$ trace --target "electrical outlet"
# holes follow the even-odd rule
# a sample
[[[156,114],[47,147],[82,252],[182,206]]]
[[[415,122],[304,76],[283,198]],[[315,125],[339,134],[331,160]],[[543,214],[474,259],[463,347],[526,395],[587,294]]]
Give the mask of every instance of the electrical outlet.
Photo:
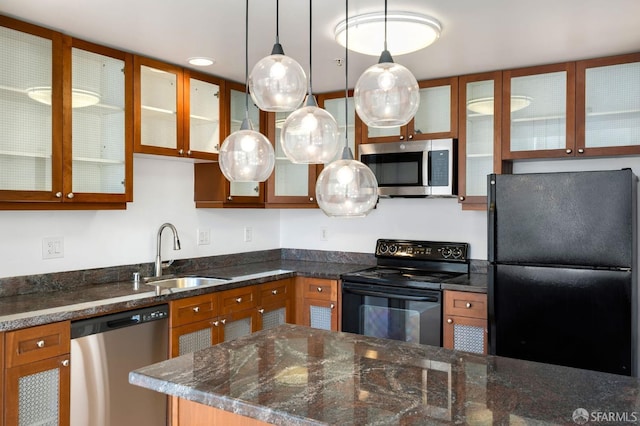
[[[43,238],[42,243],[42,259],[64,258],[64,241],[63,237],[49,237],[47,238]]]
[[[252,227],[245,226],[244,229],[244,242],[251,242],[252,240]]]
[[[210,243],[210,229],[198,229],[197,232],[197,244],[200,245],[209,245]]]
[[[328,229],[326,227],[322,227],[321,230],[321,240],[323,241],[327,241],[328,239]]]

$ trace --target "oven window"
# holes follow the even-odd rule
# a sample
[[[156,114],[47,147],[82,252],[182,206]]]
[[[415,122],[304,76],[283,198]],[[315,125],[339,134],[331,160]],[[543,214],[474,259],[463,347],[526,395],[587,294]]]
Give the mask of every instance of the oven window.
[[[362,155],[362,162],[368,166],[373,172],[376,177],[379,186],[405,186],[409,185],[418,186],[422,186],[423,179],[422,174],[422,170],[423,152],[408,152],[400,154],[374,154]]]

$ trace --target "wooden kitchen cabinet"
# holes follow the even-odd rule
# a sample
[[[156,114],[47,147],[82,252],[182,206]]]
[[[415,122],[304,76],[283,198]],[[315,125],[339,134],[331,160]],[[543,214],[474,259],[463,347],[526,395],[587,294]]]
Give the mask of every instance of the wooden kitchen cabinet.
[[[502,71],[492,72],[463,76],[459,78],[459,92],[458,181],[458,198],[464,210],[487,210],[487,175],[493,173],[511,173],[511,162],[502,161],[501,142],[502,91]]]
[[[487,301],[487,295],[482,293],[476,293],[445,290],[444,295],[443,326],[443,345],[445,348],[477,353],[486,354],[488,346]]]
[[[208,294],[181,299],[170,302],[170,318],[169,322],[170,332],[170,356],[173,357],[196,351],[219,343],[219,338],[218,327],[212,323],[218,314],[218,302],[217,293]]]
[[[67,321],[8,332],[5,336],[5,348],[4,409],[4,422],[5,426],[22,425],[38,425],[45,424],[68,425],[70,421],[70,322]]]
[[[418,82],[420,90],[420,104],[417,112],[413,119],[405,126],[388,128],[370,128],[360,120],[362,135],[361,143],[394,142],[402,141],[453,138],[458,138],[458,76]]]
[[[132,183],[133,105],[132,90],[133,58],[130,54],[83,41],[0,15],[0,56],[3,62],[12,64],[14,71],[0,74],[0,113],[3,131],[0,135],[0,209],[80,209],[125,208],[126,202],[132,200]]]
[[[340,297],[339,284],[337,280],[331,280],[308,277],[296,277],[296,323],[316,328],[339,331],[340,317]]]
[[[259,316],[256,326],[256,331],[268,329],[286,323],[293,323],[294,319],[292,302],[293,304],[293,279],[290,278],[262,284],[258,286],[258,298],[257,303]]]

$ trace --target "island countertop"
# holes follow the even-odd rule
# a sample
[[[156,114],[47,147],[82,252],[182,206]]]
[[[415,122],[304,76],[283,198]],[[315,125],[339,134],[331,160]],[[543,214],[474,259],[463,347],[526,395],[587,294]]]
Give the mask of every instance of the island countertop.
[[[615,424],[640,422],[640,380],[629,377],[499,357],[477,355],[440,348],[338,332],[332,332],[287,324],[136,370],[128,377],[132,384],[273,424],[300,425],[336,424],[345,425],[506,424],[583,424],[587,421],[610,421],[615,417]]]

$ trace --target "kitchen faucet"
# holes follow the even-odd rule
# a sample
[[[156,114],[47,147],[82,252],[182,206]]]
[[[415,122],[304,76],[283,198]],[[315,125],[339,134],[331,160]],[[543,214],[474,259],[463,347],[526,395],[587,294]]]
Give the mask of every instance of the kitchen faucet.
[[[162,232],[166,227],[170,228],[173,233],[174,241],[174,250],[180,250],[181,248],[177,230],[176,230],[175,226],[170,223],[165,223],[160,226],[157,235],[157,253],[155,261],[155,271],[154,273],[156,277],[162,276],[162,269],[168,267],[174,261],[172,260],[163,264],[161,258],[161,236]]]

